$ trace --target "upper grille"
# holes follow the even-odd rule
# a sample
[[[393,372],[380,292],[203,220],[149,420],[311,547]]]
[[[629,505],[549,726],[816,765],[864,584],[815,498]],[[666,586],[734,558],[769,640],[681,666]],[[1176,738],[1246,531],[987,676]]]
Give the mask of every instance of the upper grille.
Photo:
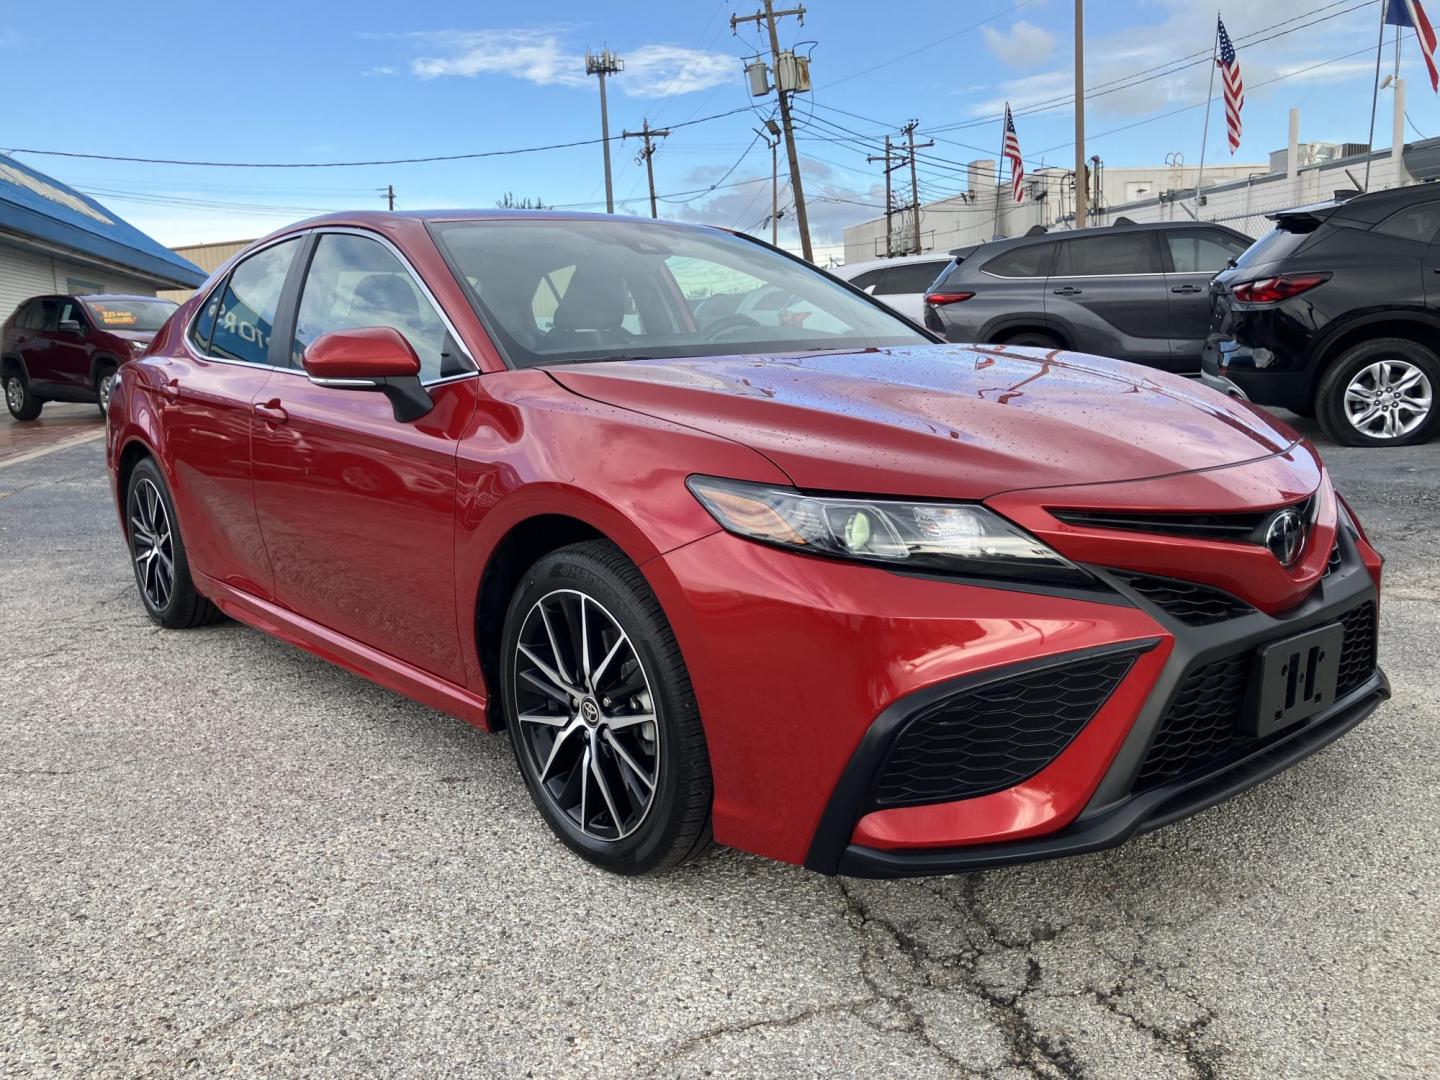
[[[1068,663],[995,682],[946,698],[914,717],[899,734],[874,784],[874,799],[880,806],[966,799],[1012,786],[1039,772],[1063,750],[1099,710],[1133,665],[1137,653],[1126,653]]]
[[[1117,571],[1117,577],[1178,620],[1189,625],[1203,626],[1254,613],[1254,608],[1224,591],[1200,584],[1161,577]]]
[[[1064,523],[1085,527],[1168,534],[1203,539],[1263,543],[1261,528],[1278,508],[1234,513],[1192,514],[1180,513],[1148,513],[1120,511],[1051,508],[1049,512]],[[1293,505],[1309,521],[1313,508],[1313,496]]]
[[[1249,649],[1196,668],[1184,677],[1160,723],[1134,784],[1135,791],[1149,788],[1204,767],[1231,752],[1241,749],[1256,741],[1239,730],[1255,654]],[[1374,673],[1376,662],[1375,603],[1365,602],[1340,617],[1344,630],[1337,687],[1337,700],[1359,688]]]

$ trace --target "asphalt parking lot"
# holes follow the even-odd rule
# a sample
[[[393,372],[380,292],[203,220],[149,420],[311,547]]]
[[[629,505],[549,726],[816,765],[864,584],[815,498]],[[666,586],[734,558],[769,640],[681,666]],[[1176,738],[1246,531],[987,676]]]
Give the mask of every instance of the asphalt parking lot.
[[[163,1074],[581,1076],[1408,1077],[1440,1074],[1440,688],[1440,444],[1397,451],[1326,450],[1339,484],[1388,558],[1381,655],[1395,699],[1333,747],[1233,802],[1107,853],[966,877],[883,883],[831,879],[724,850],[659,880],[617,880],[570,857],[532,810],[507,745],[233,622],[183,634],[155,629],[140,608],[107,489],[100,440],[75,443],[81,412],[54,451],[0,457],[0,1074],[126,1077]]]

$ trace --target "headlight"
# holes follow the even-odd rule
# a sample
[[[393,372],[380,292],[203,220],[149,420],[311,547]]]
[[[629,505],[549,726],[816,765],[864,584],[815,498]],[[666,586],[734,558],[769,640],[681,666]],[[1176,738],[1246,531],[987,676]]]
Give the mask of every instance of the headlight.
[[[982,506],[971,504],[918,502],[808,495],[793,489],[712,477],[692,476],[686,481],[691,491],[726,531],[754,540],[818,555],[886,565],[896,569],[923,570],[1063,584],[1090,583],[1091,576],[1037,540]]]

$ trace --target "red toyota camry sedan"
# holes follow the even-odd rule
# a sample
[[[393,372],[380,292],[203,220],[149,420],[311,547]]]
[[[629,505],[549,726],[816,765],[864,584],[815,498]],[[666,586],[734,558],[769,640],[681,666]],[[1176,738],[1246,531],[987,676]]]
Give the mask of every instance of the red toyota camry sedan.
[[[486,730],[506,729],[534,804],[563,843],[600,866],[630,874],[668,869],[715,841],[827,873],[886,876],[953,872],[1097,850],[1207,808],[1297,762],[1361,722],[1389,692],[1375,658],[1380,559],[1311,447],[1280,422],[1193,382],[1103,358],[1022,347],[946,345],[858,291],[755,239],[714,229],[583,215],[430,212],[325,216],[285,229],[240,253],[168,321],[146,354],[122,365],[109,402],[108,463],[142,602],[162,627],[193,628],[223,613]]]

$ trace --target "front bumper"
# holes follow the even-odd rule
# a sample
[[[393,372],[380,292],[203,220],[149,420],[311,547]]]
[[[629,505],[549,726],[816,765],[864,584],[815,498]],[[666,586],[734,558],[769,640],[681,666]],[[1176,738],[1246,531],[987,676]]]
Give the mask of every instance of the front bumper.
[[[990,843],[964,842],[946,845],[933,840],[984,811],[986,799],[895,809],[876,809],[875,783],[889,750],[869,739],[850,764],[815,837],[805,865],[816,871],[866,877],[912,876],[961,872],[1097,851],[1204,810],[1230,798],[1307,757],[1355,726],[1389,696],[1389,682],[1373,662],[1361,681],[1354,681],[1328,709],[1297,725],[1264,738],[1232,744],[1157,783],[1146,779],[1146,764],[1172,708],[1199,672],[1213,669],[1217,661],[1238,659],[1244,671],[1258,647],[1339,620],[1377,604],[1377,588],[1357,539],[1346,531],[1338,539],[1339,563],[1308,599],[1293,611],[1277,618],[1257,611],[1210,626],[1182,626],[1159,611],[1154,614],[1173,637],[1173,649],[1140,708],[1130,712],[1131,729],[1122,747],[1109,761],[1083,810],[1068,820],[1052,820],[1047,830],[1015,831]],[[894,711],[913,716],[917,711],[902,701]],[[892,715],[888,727],[898,733],[904,722]]]

